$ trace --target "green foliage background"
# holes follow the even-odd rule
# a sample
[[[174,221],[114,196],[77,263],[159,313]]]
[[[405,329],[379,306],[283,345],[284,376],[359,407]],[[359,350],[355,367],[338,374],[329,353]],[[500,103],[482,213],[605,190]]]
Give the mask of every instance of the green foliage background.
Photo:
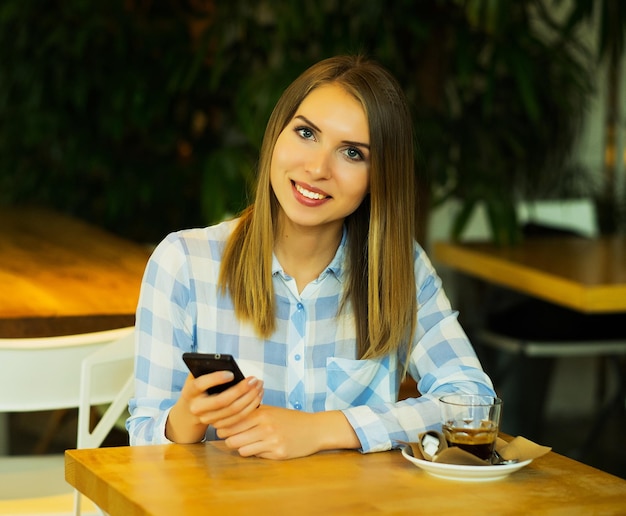
[[[96,223],[137,241],[156,241],[174,229],[212,223],[244,206],[253,182],[256,154],[270,110],[284,87],[312,62],[339,53],[363,52],[383,62],[402,83],[414,111],[419,148],[418,173],[423,216],[433,204],[453,196],[464,203],[453,232],[461,234],[478,201],[487,203],[494,240],[512,242],[519,236],[513,206],[516,199],[578,190],[584,177],[569,159],[591,89],[591,55],[578,42],[571,26],[552,19],[549,0],[409,0],[383,1],[329,0],[318,2],[229,1],[5,0],[0,6],[0,204],[31,203],[46,205]]]

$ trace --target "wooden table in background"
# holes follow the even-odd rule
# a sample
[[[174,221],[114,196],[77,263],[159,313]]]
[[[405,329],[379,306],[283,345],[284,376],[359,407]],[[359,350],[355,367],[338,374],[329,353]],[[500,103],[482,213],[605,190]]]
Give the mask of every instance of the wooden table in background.
[[[553,237],[527,238],[520,245],[513,247],[500,247],[490,243],[474,242],[455,243],[437,242],[434,248],[434,257],[437,261],[458,271],[541,299],[586,313],[626,312],[626,235],[593,239],[566,237]]]
[[[37,208],[1,207],[0,212],[0,337],[36,337],[96,331],[133,325],[142,275],[150,252],[147,248],[124,239],[81,221],[46,210]]]
[[[625,514],[626,481],[552,452],[506,478],[492,482],[458,482],[432,477],[404,459],[398,450],[364,455],[356,451],[327,452],[300,459],[281,461],[242,457],[226,448],[223,442],[209,442],[205,444],[102,448],[66,451],[66,480],[111,515],[166,515],[235,514],[358,515],[387,513],[400,514]]]

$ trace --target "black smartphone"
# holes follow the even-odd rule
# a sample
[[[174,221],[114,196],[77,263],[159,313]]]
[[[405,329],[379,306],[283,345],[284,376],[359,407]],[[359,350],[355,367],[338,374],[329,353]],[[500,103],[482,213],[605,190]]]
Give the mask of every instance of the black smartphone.
[[[234,379],[227,383],[218,385],[206,390],[208,394],[216,394],[221,392],[236,384],[245,378],[238,366],[233,356],[229,354],[216,354],[194,353],[187,352],[183,354],[182,358],[194,377],[198,377],[210,373],[218,371],[231,371],[234,375]]]

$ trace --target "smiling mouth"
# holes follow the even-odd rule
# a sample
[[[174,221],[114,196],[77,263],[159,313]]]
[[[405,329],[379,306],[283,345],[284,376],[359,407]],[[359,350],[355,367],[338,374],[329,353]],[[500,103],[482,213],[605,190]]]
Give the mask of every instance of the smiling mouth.
[[[297,183],[293,182],[295,189],[303,196],[309,199],[314,200],[322,200],[330,197],[329,196],[308,190],[304,188]]]

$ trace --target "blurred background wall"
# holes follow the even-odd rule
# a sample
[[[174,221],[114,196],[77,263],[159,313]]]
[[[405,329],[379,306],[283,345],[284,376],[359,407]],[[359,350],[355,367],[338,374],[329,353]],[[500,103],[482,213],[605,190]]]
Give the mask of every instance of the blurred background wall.
[[[416,167],[419,180],[421,241],[470,233],[477,222],[486,236],[507,243],[520,237],[515,205],[521,200],[593,197],[604,212],[603,223],[611,232],[622,223],[624,208],[624,43],[625,5],[618,0],[397,0],[298,2],[223,0],[111,0],[103,3],[83,0],[4,0],[0,6],[0,204],[31,203],[53,207],[140,242],[154,242],[176,229],[213,223],[243,208],[251,191],[257,150],[271,108],[284,87],[309,64],[334,54],[363,52],[381,61],[400,80],[412,105],[419,149]],[[441,216],[426,224],[432,212]]]

